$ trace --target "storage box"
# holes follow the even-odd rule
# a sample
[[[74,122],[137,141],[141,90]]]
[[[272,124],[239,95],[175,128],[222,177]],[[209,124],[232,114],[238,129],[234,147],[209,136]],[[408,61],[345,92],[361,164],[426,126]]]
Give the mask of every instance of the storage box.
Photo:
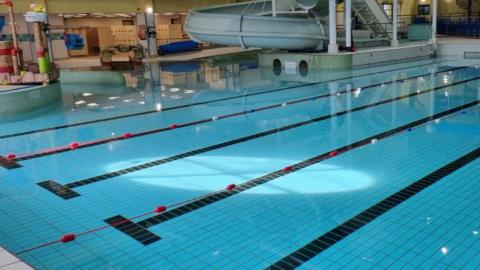
[[[176,73],[162,71],[161,73],[160,71],[160,79],[162,84],[171,86],[176,85],[182,85],[186,83],[186,77],[184,72]]]

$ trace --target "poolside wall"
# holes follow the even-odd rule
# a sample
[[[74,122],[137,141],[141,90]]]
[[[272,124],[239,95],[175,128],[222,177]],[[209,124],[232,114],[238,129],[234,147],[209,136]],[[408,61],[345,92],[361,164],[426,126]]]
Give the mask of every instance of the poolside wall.
[[[438,55],[443,56],[456,56],[468,58],[480,59],[480,41],[476,40],[453,40],[451,41],[443,41],[439,43],[438,48]]]
[[[354,53],[352,66],[360,66],[392,62],[430,57],[432,49],[432,46],[429,44],[416,44],[414,45],[406,45],[397,47],[393,47],[375,48],[367,50]]]
[[[44,86],[36,86],[23,89],[19,90],[12,90],[7,92],[1,93],[0,91],[0,116],[5,116],[31,111],[40,108],[53,103],[61,99],[61,90],[60,83],[54,83]]]
[[[306,61],[309,68],[324,70],[344,70],[352,67],[402,61],[407,60],[431,57],[432,45],[425,43],[410,44],[397,47],[386,47],[366,49],[351,53],[337,53],[333,54],[323,53],[299,53],[279,51],[270,51],[264,52],[259,55],[259,62],[261,67],[271,67],[275,59],[280,60],[283,68],[298,68],[301,61]]]

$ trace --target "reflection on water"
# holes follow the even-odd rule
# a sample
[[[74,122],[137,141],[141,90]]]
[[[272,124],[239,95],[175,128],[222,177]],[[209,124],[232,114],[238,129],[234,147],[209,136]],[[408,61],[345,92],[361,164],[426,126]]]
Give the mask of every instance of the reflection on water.
[[[112,71],[99,68],[62,70],[61,79],[61,84],[63,95],[62,101],[56,104],[29,114],[16,116],[12,120],[25,119],[30,120],[41,117],[48,118],[56,118],[59,123],[73,123],[145,112],[163,110],[168,108],[190,104],[198,104],[206,101],[219,100],[226,98],[239,97],[295,86],[347,78],[365,70],[331,71],[299,70],[288,70],[259,67],[257,54],[236,57],[228,56],[210,58],[195,62],[175,62],[146,64],[142,68],[129,71]],[[326,85],[320,85],[315,89],[334,88],[342,87],[342,82],[335,86]],[[270,101],[275,101],[282,95],[269,95]],[[209,103],[211,107],[216,103]]]
[[[231,165],[240,168],[235,176],[244,179],[251,179],[263,173],[262,168],[268,168],[270,163],[277,163],[291,164],[292,161],[279,159],[273,162],[272,157],[233,156],[231,155],[218,157],[219,156],[196,156],[183,161],[184,172],[179,172],[177,167],[165,167],[157,169],[141,171],[123,176],[127,180],[142,184],[173,189],[187,189],[208,192],[218,191],[229,183],[225,176],[225,167],[229,168],[229,171],[234,170]],[[358,170],[339,167],[323,163],[298,172],[302,176],[296,177],[295,184],[287,187],[278,181],[268,183],[251,190],[251,194],[267,194],[271,195],[292,194],[318,194],[348,192],[367,188],[374,184],[374,179],[368,174]],[[125,168],[145,163],[151,161],[146,159],[137,159],[108,164],[104,171],[113,171],[117,168]],[[311,189],[312,185],[317,187],[321,185],[322,189]],[[204,179],[199,181],[199,177]],[[224,168],[218,170],[215,168]]]

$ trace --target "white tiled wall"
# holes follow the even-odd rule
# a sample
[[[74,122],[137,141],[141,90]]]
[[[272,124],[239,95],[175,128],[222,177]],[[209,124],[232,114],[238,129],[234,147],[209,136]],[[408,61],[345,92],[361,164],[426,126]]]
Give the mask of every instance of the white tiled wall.
[[[431,45],[420,45],[416,46],[409,46],[394,48],[385,49],[374,51],[368,51],[355,53],[353,56],[353,66],[358,66],[389,62],[410,59],[422,57],[428,57],[431,52]]]
[[[441,56],[458,56],[462,57],[464,56],[464,52],[480,52],[480,42],[458,41],[454,42],[451,42],[439,43],[438,50],[438,55]]]

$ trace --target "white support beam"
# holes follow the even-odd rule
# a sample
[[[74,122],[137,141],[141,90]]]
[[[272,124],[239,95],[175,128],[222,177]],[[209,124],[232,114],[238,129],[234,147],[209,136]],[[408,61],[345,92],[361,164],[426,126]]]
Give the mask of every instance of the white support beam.
[[[148,52],[150,57],[153,57],[158,55],[157,51],[158,49],[156,39],[156,28],[155,15],[152,8],[150,7],[146,9],[145,14],[145,19],[147,31],[147,36]]]
[[[328,53],[337,53],[338,51],[337,37],[336,22],[336,0],[329,0],[329,38]]]
[[[345,39],[346,43],[345,45],[348,51],[349,50],[350,50],[352,46],[352,29],[351,25],[352,19],[352,0],[345,0],[344,4],[345,6],[344,13],[345,17],[344,21],[345,29]]]
[[[432,32],[431,39],[434,50],[435,52],[436,50],[436,46],[437,40],[436,36],[437,32],[437,17],[438,1],[436,0],[432,0]]]
[[[277,15],[277,0],[272,0],[272,17],[276,17]]]
[[[399,45],[398,36],[398,0],[393,0],[393,8],[392,6],[393,12],[393,28],[391,46],[395,46],[394,47]]]

